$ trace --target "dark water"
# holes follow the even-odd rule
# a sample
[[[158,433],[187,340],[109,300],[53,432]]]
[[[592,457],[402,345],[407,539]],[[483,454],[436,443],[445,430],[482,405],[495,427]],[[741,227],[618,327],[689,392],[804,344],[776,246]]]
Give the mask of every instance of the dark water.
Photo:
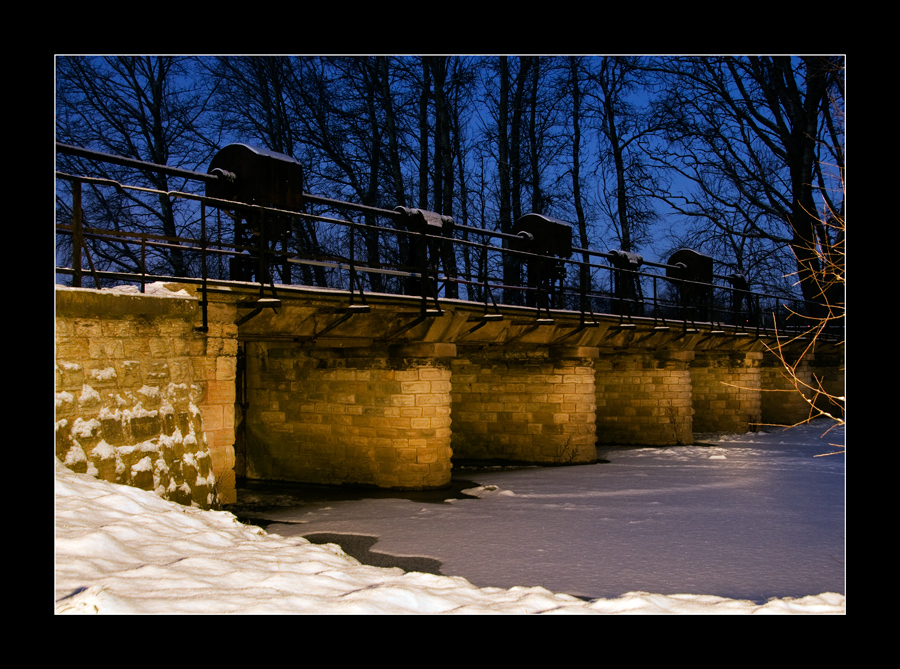
[[[322,486],[280,481],[246,481],[239,483],[237,490],[238,502],[223,508],[234,514],[242,523],[255,525],[265,529],[274,523],[279,525],[292,524],[289,520],[271,518],[272,513],[289,509],[318,508],[329,503],[383,499],[402,499],[425,504],[445,504],[448,499],[472,498],[460,491],[479,485],[465,478],[453,478],[449,487],[437,490],[417,491],[393,491],[370,487],[348,486]],[[379,536],[315,531],[298,534],[315,544],[333,543],[340,546],[343,551],[364,565],[380,567],[397,567],[409,572],[419,572],[445,576],[441,571],[442,562],[433,558],[422,556],[399,556],[371,549],[379,540]]]

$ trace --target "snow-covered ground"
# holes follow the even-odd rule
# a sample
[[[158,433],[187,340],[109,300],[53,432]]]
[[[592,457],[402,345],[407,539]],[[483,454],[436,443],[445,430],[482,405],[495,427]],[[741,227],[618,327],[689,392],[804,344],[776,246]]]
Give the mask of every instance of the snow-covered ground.
[[[239,522],[232,513],[183,507],[137,489],[103,482],[56,465],[56,550],[55,613],[525,614],[844,614],[844,455],[813,457],[844,443],[843,427],[821,437],[826,425],[818,423],[788,430],[702,439],[708,446],[608,450],[600,453],[609,463],[575,467],[461,471],[455,476],[473,480],[464,497],[426,503],[403,497],[321,502],[266,510],[267,531]],[[334,544],[316,545],[299,535],[318,533],[378,537],[373,550],[396,556],[416,556],[420,563],[438,565],[441,575],[361,564]]]

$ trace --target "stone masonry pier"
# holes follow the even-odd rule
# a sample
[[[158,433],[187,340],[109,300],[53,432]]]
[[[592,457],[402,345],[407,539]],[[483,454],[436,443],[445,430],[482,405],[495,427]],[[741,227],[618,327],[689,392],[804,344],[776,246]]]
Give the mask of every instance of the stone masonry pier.
[[[417,488],[440,487],[449,483],[451,450],[451,392],[450,369],[443,357],[453,355],[453,345],[430,346],[427,351],[407,351],[403,347],[373,346],[366,348],[309,348],[296,343],[252,341],[245,343],[247,389],[242,427],[245,432],[246,476],[256,479],[280,479],[332,484],[349,482],[388,488]]]
[[[729,326],[705,327],[602,315],[586,322],[578,312],[554,312],[551,320],[523,307],[501,307],[486,315],[484,305],[450,299],[427,311],[419,298],[368,294],[368,305],[342,291],[293,287],[278,288],[279,302],[255,306],[259,285],[234,283],[209,289],[205,330],[196,287],[170,284],[167,297],[74,289],[57,289],[57,455],[71,467],[201,506],[234,501],[235,477],[412,489],[440,488],[450,483],[452,460],[518,462],[557,465],[595,462],[597,444],[675,445],[693,443],[694,432],[744,432],[761,423],[791,424],[808,416],[809,406],[800,396],[788,400],[782,364],[767,351],[771,341]],[[843,384],[843,349],[822,343],[800,373],[839,389]]]

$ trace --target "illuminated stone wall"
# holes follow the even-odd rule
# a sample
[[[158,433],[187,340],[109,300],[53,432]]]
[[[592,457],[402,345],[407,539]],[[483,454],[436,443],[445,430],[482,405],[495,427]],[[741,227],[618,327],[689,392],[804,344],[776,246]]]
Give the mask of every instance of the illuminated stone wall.
[[[767,342],[730,334],[654,326],[650,320],[625,329],[611,318],[588,327],[574,315],[540,323],[518,309],[487,320],[471,303],[446,303],[442,312],[424,311],[416,298],[389,296],[375,306],[349,309],[344,293],[308,288],[282,289],[276,308],[257,308],[258,287],[239,284],[210,287],[205,332],[199,296],[185,286],[168,284],[148,294],[58,288],[56,322],[56,429],[58,458],[74,470],[150,490],[181,503],[208,506],[235,502],[237,478],[408,489],[440,488],[450,483],[452,459],[558,465],[596,462],[598,444],[670,445],[693,444],[695,432],[744,432],[764,423],[795,422],[809,413],[801,398],[775,390],[785,387],[777,365],[762,356]],[[822,378],[834,394],[843,394],[843,347],[832,343],[799,369],[802,378]]]
[[[548,464],[572,464],[596,461],[594,359],[598,351],[591,347],[560,348],[543,346],[517,348],[498,347],[467,351],[452,362],[453,403],[452,408],[453,446],[454,457],[464,460],[483,460]]]
[[[642,351],[620,352],[607,351],[601,355],[596,364],[597,390],[597,438],[599,444],[675,445],[693,443],[692,379],[689,364],[694,356],[693,351]]]
[[[235,500],[233,466],[236,327],[227,307],[220,307],[221,322],[211,315],[209,334],[195,330],[202,322],[197,300],[185,295],[160,296],[81,289],[56,288],[55,355],[56,456],[71,469],[110,481],[154,491],[166,499],[207,508]]]
[[[424,489],[445,487],[450,481],[450,370],[441,356],[452,355],[455,347],[442,345],[419,347],[412,353],[402,347],[344,348],[317,348],[288,343],[246,342],[247,378],[246,412],[243,427],[246,444],[246,476],[251,479],[286,480],[325,484],[355,484],[400,489]]]
[[[709,433],[724,432],[743,433],[756,430],[762,419],[762,391],[760,366],[763,356],[763,352],[713,351],[696,351],[694,361],[691,366],[693,416],[693,429],[695,433]]]

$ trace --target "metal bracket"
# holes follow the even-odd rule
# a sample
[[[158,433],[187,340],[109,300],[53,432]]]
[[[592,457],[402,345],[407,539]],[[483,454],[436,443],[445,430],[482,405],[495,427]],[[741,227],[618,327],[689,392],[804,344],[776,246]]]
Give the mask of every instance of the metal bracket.
[[[314,333],[307,341],[313,341],[350,319],[354,314],[368,313],[372,308],[368,305],[360,305],[352,304],[342,311],[344,312],[338,319],[331,323],[322,330]]]
[[[238,308],[250,308],[253,310],[241,318],[235,324],[239,326],[245,323],[261,313],[264,308],[272,308],[277,315],[277,309],[282,306],[281,300],[277,298],[261,298],[255,301],[238,303]]]

